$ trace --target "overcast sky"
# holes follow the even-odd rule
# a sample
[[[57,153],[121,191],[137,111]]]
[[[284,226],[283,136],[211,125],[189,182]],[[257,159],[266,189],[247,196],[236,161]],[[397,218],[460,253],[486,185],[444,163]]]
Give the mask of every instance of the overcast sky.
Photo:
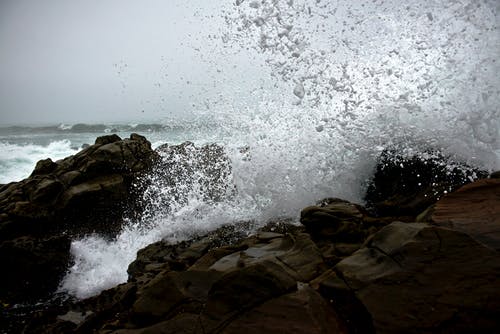
[[[221,55],[222,1],[206,0],[140,0],[81,0],[77,1],[57,0],[0,0],[0,124],[31,124],[68,122],[155,121],[181,114],[187,115],[201,105],[208,107],[212,98],[223,92],[237,91],[233,83],[243,76],[247,82],[241,83],[245,90],[261,80],[253,63],[240,54],[231,58]]]

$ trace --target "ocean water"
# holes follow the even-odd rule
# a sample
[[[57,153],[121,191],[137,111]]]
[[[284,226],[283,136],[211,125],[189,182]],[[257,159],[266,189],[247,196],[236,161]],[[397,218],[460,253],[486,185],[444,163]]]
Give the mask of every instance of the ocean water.
[[[153,183],[144,198],[148,208],[140,221],[130,221],[116,239],[111,241],[92,235],[73,242],[72,251],[75,261],[59,289],[82,299],[127,280],[126,269],[140,248],[163,238],[175,242],[237,221],[254,221],[256,226],[274,217],[298,218],[300,209],[322,198],[336,196],[359,203],[380,152],[388,147],[397,148],[401,154],[417,154],[428,148],[439,149],[456,160],[489,170],[500,170],[500,30],[500,3],[495,0],[358,1],[284,0],[238,1],[222,6],[220,15],[225,21],[217,33],[223,43],[217,53],[248,52],[255,55],[256,64],[269,72],[272,84],[252,91],[259,97],[251,103],[230,102],[222,96],[216,108],[199,112],[200,116],[193,124],[180,122],[174,127],[163,124],[138,129],[156,146],[164,142],[175,143],[190,140],[199,144],[216,142],[223,145],[232,165],[229,181],[237,191],[225,201],[214,203],[205,200],[199,184],[189,184],[186,201],[172,204],[173,210],[166,212],[158,203],[173,201],[165,190]],[[59,130],[49,130],[9,129],[1,133],[0,184],[26,177],[38,159],[50,156],[55,159],[74,153],[83,143],[91,143],[98,134],[115,131],[124,136],[135,130],[125,125],[103,125],[91,131],[59,125]],[[224,65],[209,59],[206,66]]]

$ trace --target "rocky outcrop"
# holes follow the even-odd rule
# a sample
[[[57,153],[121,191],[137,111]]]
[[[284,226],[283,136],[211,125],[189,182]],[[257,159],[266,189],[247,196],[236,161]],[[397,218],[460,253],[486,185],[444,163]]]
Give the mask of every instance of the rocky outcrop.
[[[95,144],[68,158],[54,162],[49,159],[39,161],[30,177],[22,181],[8,184],[0,188],[0,267],[4,268],[0,283],[0,300],[5,303],[32,302],[46,297],[56,288],[70,261],[70,243],[72,237],[88,233],[97,233],[113,237],[121,228],[123,216],[128,211],[133,211],[136,205],[134,181],[151,167],[158,157],[145,138],[133,133],[129,138],[123,140],[115,134],[97,138]]]
[[[0,191],[0,238],[7,239],[22,235],[45,235],[65,231],[71,234],[96,233],[113,235],[121,226],[121,220],[124,210],[132,205],[133,183],[137,177],[149,169],[157,157],[150,144],[144,137],[134,134],[130,138],[122,140],[116,134],[97,138],[95,144],[68,158],[54,162],[49,159],[39,161],[30,177],[22,181],[5,185]]]
[[[433,151],[424,152],[418,155],[407,157],[390,150],[384,150],[379,158],[374,175],[369,184],[365,199],[368,209],[379,216],[408,216],[415,217],[446,194],[451,192],[463,185],[488,176],[488,173],[461,162],[456,162],[439,152]]]
[[[301,210],[300,226],[289,220],[274,221],[256,231],[254,222],[239,222],[176,244],[162,240],[140,250],[128,269],[128,281],[97,296],[82,301],[67,301],[59,305],[52,304],[48,309],[30,313],[25,333],[274,333],[279,332],[312,333],[437,333],[497,332],[500,314],[500,257],[496,243],[500,222],[496,218],[499,205],[498,182],[493,178],[476,181],[444,196],[427,201],[425,194],[436,185],[422,192],[416,188],[399,185],[386,174],[372,191],[385,198],[382,202],[371,202],[371,209],[333,197]],[[227,159],[220,148],[213,146],[198,148],[189,143],[176,146],[165,146],[157,151],[164,157],[154,165],[164,170],[164,186],[175,188],[186,178],[200,177],[187,187],[206,184],[206,201],[216,201],[231,195],[230,171]],[[24,263],[47,262],[47,266],[59,267],[65,261],[49,263],[52,259],[27,257]],[[458,184],[451,171],[450,184],[445,177],[438,183],[445,189],[454,189]],[[48,239],[46,244],[40,243],[25,247],[39,248],[46,252],[56,248]],[[416,223],[416,213],[430,203],[435,205],[418,218],[426,223]],[[407,176],[419,178],[424,174],[398,170],[405,181]],[[54,170],[51,161],[40,163],[40,170]],[[11,244],[4,243],[18,257],[26,256]],[[422,171],[420,162],[410,167]],[[212,174],[219,164],[224,171]],[[182,200],[183,193],[170,193]],[[419,197],[412,202],[409,194]],[[375,212],[373,207],[383,202]],[[248,236],[249,229],[255,232]]]

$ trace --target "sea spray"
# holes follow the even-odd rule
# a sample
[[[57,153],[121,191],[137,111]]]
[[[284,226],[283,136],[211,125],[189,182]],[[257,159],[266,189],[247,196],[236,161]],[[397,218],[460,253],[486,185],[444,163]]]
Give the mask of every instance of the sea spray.
[[[172,201],[168,212],[152,204],[142,218],[132,221],[115,240],[109,241],[93,235],[72,244],[75,261],[60,289],[83,298],[127,280],[126,268],[140,248],[162,238],[173,242],[189,238],[225,224],[248,220],[262,222],[275,217],[297,217],[301,208],[321,198],[333,196],[361,202],[367,181],[381,152],[388,147],[408,156],[434,149],[475,166],[490,169],[499,169],[500,90],[499,73],[500,38],[498,33],[499,9],[497,1],[415,1],[408,3],[394,0],[369,2],[363,1],[278,0],[242,1],[223,6],[227,26],[221,39],[225,43],[219,54],[247,51],[256,55],[254,59],[264,59],[266,68],[271,73],[273,84],[255,90],[259,100],[251,104],[231,103],[221,92],[223,102],[205,112],[224,134],[218,138],[231,162],[230,182],[234,185],[234,194],[219,202],[207,201],[198,183],[190,183],[181,202]],[[149,194],[169,193],[158,183],[151,183]],[[225,66],[207,59],[207,67]],[[152,196],[146,200],[156,203],[158,197]]]
[[[282,87],[288,86],[288,96],[292,103],[304,105],[304,111],[312,114],[320,126],[331,132],[336,137],[344,137],[347,124],[354,147],[370,145],[377,140],[386,145],[403,141],[427,141],[428,145],[439,146],[466,159],[474,157],[491,168],[498,164],[498,158],[491,153],[499,150],[500,94],[498,82],[500,43],[498,31],[499,14],[497,1],[416,1],[409,3],[389,1],[268,1],[240,2],[233,14],[228,14],[229,29],[224,37],[228,44],[242,48],[250,45],[263,54],[275,77]],[[272,100],[280,100],[282,96],[273,96]]]

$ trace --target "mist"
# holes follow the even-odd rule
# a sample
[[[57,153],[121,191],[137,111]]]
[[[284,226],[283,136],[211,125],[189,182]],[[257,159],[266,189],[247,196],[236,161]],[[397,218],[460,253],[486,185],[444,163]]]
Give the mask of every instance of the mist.
[[[138,2],[118,0],[100,1],[77,1],[51,0],[45,1],[7,0],[0,3],[0,125],[28,125],[32,124],[166,121],[177,117],[188,118],[200,114],[200,108],[209,113],[225,93],[223,99],[243,101],[253,87],[265,84],[269,76],[259,65],[260,61],[257,56],[238,52],[221,52],[224,5],[217,1],[205,0],[186,1],[180,0],[163,1],[151,0]]]

